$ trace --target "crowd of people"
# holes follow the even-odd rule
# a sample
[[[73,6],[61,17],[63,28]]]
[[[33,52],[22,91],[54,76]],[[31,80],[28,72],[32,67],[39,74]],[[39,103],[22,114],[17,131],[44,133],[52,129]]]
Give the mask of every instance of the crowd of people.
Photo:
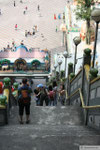
[[[54,81],[52,85],[50,85],[47,87],[46,87],[41,84],[40,83],[34,91],[36,104],[38,106],[43,106],[44,104],[45,101],[45,105],[48,106],[57,106],[58,100],[61,102],[61,105],[65,105],[66,95],[65,88],[63,84],[62,83],[58,89],[58,87],[56,81]]]
[[[25,30],[25,37],[28,37],[28,35],[35,35],[35,34],[37,31],[37,25],[34,25],[32,29],[33,30],[32,33],[29,29],[29,31]]]
[[[66,93],[65,88],[63,84],[62,83],[58,89],[58,87],[56,81],[54,81],[52,85],[50,85],[47,87],[42,84],[37,85],[37,86],[34,90],[34,92],[32,92],[32,88],[31,88],[32,86],[30,87],[28,82],[26,78],[25,77],[22,81],[22,83],[18,89],[18,97],[19,113],[20,123],[23,124],[23,118],[24,108],[26,112],[26,123],[29,123],[30,122],[29,115],[30,117],[30,112],[31,98],[31,94],[34,95],[34,99],[36,102],[36,106],[57,106],[58,102],[58,100],[59,100],[62,106],[66,104]],[[33,83],[31,84],[33,85]]]
[[[12,43],[7,42],[9,43],[4,47],[2,49],[0,52],[4,51],[5,52],[9,50],[14,51],[16,50],[17,45],[14,39],[12,39]],[[24,45],[24,41],[22,39],[20,42],[20,45]]]

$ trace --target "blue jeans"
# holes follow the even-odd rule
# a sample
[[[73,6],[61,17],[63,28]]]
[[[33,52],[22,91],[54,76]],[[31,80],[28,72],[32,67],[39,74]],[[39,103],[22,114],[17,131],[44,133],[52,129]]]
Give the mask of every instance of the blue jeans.
[[[50,100],[49,98],[49,106],[55,106],[55,101],[54,100]]]
[[[62,104],[64,107],[65,103],[65,98],[60,97],[61,106]]]
[[[54,105],[57,106],[57,95],[55,95],[54,101]]]

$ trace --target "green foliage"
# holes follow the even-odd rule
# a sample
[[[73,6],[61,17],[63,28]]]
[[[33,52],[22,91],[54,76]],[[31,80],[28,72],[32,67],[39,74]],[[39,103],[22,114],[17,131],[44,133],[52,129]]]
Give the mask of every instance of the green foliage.
[[[70,62],[68,65],[71,69],[73,67],[73,63]]]
[[[62,83],[64,84],[66,82],[67,78],[63,77],[61,80]]]
[[[70,73],[70,80],[71,80],[75,77],[75,73]]]
[[[16,82],[13,84],[14,88],[14,89],[18,89],[19,84]]]
[[[92,68],[90,69],[90,73],[93,77],[97,77],[98,71],[96,68]]]
[[[76,12],[76,19],[89,20],[90,20],[91,14],[91,10],[92,12],[91,7],[92,4],[93,6],[93,0],[77,0],[78,4],[75,12]]]
[[[62,70],[60,73],[60,77],[61,79],[65,77],[65,71]]]
[[[86,48],[84,51],[85,55],[86,55],[90,56],[91,50],[92,49]]]
[[[89,44],[90,44],[90,40],[91,34],[90,26],[91,14],[92,10],[91,6],[94,5],[94,0],[77,0],[78,4],[75,11],[76,15],[76,19],[78,20],[82,20],[81,19],[87,22],[87,28],[86,39],[86,43]]]
[[[7,97],[4,95],[0,95],[0,105],[6,105],[7,104],[6,99],[7,101]]]

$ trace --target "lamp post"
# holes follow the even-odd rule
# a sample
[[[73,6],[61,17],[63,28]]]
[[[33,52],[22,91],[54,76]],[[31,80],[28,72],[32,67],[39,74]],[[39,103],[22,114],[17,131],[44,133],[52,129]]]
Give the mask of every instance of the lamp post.
[[[66,24],[62,23],[60,26],[60,30],[61,30],[63,34],[62,37],[62,41],[64,47],[65,44],[65,34],[67,29],[66,28]]]
[[[93,63],[92,68],[93,68],[95,64],[95,60],[96,48],[97,41],[98,29],[98,25],[100,21],[100,9],[94,9],[91,14],[92,19],[96,22],[96,27],[95,38],[94,45],[93,58]]]
[[[67,64],[67,60],[68,54],[66,50],[63,54],[63,55],[65,58],[65,76],[66,78],[66,74]]]
[[[55,71],[55,75],[56,77],[56,72],[57,66],[56,64],[54,65]]]
[[[52,72],[52,76],[55,76],[55,69],[53,67]]]
[[[62,62],[62,60],[58,60],[59,70],[59,75],[60,73],[60,69]]]
[[[75,45],[75,50],[74,63],[74,72],[75,74],[76,61],[77,51],[77,47],[80,43],[81,41],[80,37],[76,36],[73,40]]]

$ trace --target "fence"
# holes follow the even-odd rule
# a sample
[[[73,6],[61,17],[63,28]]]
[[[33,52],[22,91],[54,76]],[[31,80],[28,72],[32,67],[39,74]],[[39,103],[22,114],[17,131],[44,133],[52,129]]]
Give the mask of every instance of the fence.
[[[9,120],[10,113],[12,106],[13,106],[17,104],[16,99],[17,98],[13,95],[11,91],[10,80],[9,78],[5,78],[4,83],[4,90],[3,94],[0,98],[0,102],[3,100],[3,103],[0,103],[0,121],[0,125],[3,125],[8,124]]]
[[[91,58],[89,62],[90,55],[89,57],[85,55],[85,57],[83,59],[83,66],[81,70],[78,73],[73,79],[70,79],[70,73],[68,76],[67,88],[68,94],[67,100],[69,105],[77,105],[82,107],[83,112],[84,124],[85,124],[94,128],[99,129],[100,129],[100,77],[94,77],[94,79],[91,79],[90,76],[90,68],[91,70],[90,64]],[[85,60],[87,59],[88,61]]]

